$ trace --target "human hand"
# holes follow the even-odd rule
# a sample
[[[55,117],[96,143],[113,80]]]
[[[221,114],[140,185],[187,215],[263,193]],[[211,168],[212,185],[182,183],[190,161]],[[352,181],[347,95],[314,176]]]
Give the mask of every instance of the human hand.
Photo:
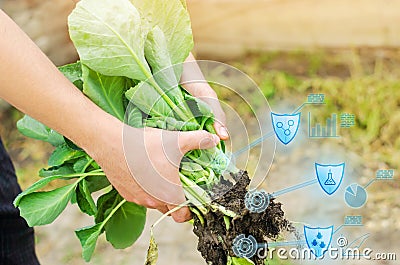
[[[192,54],[190,54],[184,64],[183,68],[183,72],[181,80],[182,86],[191,94],[207,103],[211,108],[215,117],[214,128],[217,134],[221,140],[227,140],[229,137],[228,131],[225,125],[226,121],[225,113],[222,109],[216,93],[207,82],[204,77]]]
[[[186,152],[195,149],[206,149],[214,147],[219,141],[218,137],[205,131],[177,132],[151,128],[139,129],[124,125],[120,121],[112,120],[108,125],[104,126],[101,135],[92,141],[91,146],[96,148],[86,150],[102,168],[111,183],[125,199],[146,207],[156,209],[164,213],[174,208],[186,200],[183,191],[178,172],[181,159]],[[192,218],[188,207],[184,207],[171,214],[175,222],[183,222]]]

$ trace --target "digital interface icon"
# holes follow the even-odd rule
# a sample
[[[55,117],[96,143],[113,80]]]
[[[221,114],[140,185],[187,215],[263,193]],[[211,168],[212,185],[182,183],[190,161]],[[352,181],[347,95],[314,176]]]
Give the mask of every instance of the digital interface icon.
[[[349,226],[362,226],[362,216],[358,215],[346,215],[344,219],[344,225]]]
[[[339,136],[337,133],[337,117],[336,113],[332,113],[330,117],[326,119],[326,126],[324,126],[320,123],[316,123],[315,126],[312,126],[312,122],[311,113],[310,111],[308,114],[308,134],[309,138],[338,138]]]
[[[320,104],[324,103],[325,97],[325,95],[324,94],[320,94],[312,93],[313,94],[309,94],[307,98],[307,103],[314,104]]]
[[[282,114],[272,113],[271,111],[271,116],[274,130],[276,135],[281,142],[286,145],[290,143],[295,137],[298,131],[298,130],[300,123],[300,113],[292,114]]]
[[[381,169],[376,172],[376,179],[382,180],[389,179],[393,179],[394,177],[394,169]]]
[[[250,259],[251,258],[256,254],[258,249],[262,248],[267,249],[268,247],[269,246],[265,243],[257,243],[256,239],[251,235],[246,236],[243,234],[239,234],[233,241],[232,249],[234,253],[237,257]]]
[[[340,116],[340,127],[343,128],[349,128],[355,126],[355,116],[354,114],[346,113],[342,113]]]
[[[344,198],[347,205],[352,208],[359,208],[363,206],[366,203],[367,199],[367,193],[364,187],[363,187],[356,183],[354,183],[346,187],[345,194]]]
[[[304,226],[304,233],[305,237],[308,247],[314,255],[318,258],[323,256],[330,246],[332,240],[333,230],[333,226],[325,227],[327,228],[318,227],[312,228],[314,227]]]
[[[315,163],[315,166],[317,178],[319,183],[321,187],[328,195],[332,195],[339,187],[342,181],[344,175],[345,163],[337,164],[338,165],[332,164],[328,164],[326,165]]]
[[[252,213],[260,213],[264,212],[267,208],[269,204],[270,200],[270,196],[265,191],[261,190],[250,190],[246,193],[244,201],[245,203],[245,207]]]

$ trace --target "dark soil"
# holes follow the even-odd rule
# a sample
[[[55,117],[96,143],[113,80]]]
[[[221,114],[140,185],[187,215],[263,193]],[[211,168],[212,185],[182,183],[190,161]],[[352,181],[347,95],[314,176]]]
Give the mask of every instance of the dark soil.
[[[232,242],[239,234],[251,235],[256,239],[258,243],[267,243],[267,238],[275,241],[281,231],[288,231],[293,232],[293,229],[289,221],[284,218],[284,213],[281,207],[281,203],[275,201],[271,198],[268,208],[263,213],[250,213],[245,206],[244,200],[250,180],[246,171],[240,171],[238,174],[230,174],[236,182],[234,185],[230,182],[225,180],[213,189],[212,194],[215,198],[215,202],[238,214],[231,222],[229,230],[226,229],[222,213],[209,212],[204,219],[204,225],[202,225],[199,219],[195,216],[194,232],[199,238],[198,249],[208,264],[219,265],[223,265],[227,264],[227,256],[235,256],[232,249]],[[255,255],[251,260],[256,264],[264,264],[262,260]],[[224,194],[221,196],[217,195]]]

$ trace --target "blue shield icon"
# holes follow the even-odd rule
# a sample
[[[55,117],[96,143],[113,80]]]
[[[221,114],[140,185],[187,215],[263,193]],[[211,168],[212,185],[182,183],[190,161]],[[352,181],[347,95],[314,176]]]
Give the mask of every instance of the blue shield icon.
[[[304,234],[308,247],[314,255],[318,258],[323,256],[325,252],[329,249],[331,243],[333,232],[333,226],[331,226],[324,228],[319,227],[311,228],[313,227],[304,226]]]
[[[276,135],[281,142],[286,145],[290,143],[294,138],[297,134],[300,123],[300,113],[292,114],[282,114],[272,113],[271,111],[271,116],[274,130]]]
[[[319,183],[322,188],[328,195],[332,195],[339,187],[342,181],[344,175],[345,163],[337,164],[338,165],[330,164],[326,165],[315,163],[315,166],[317,178]]]

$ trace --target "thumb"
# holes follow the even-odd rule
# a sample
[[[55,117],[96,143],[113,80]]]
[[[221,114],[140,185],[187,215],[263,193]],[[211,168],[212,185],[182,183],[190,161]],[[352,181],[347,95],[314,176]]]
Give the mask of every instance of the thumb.
[[[180,150],[184,153],[196,149],[208,149],[214,147],[219,143],[220,139],[217,135],[213,134],[210,133],[204,130],[199,131],[181,132],[179,136],[179,144]]]

